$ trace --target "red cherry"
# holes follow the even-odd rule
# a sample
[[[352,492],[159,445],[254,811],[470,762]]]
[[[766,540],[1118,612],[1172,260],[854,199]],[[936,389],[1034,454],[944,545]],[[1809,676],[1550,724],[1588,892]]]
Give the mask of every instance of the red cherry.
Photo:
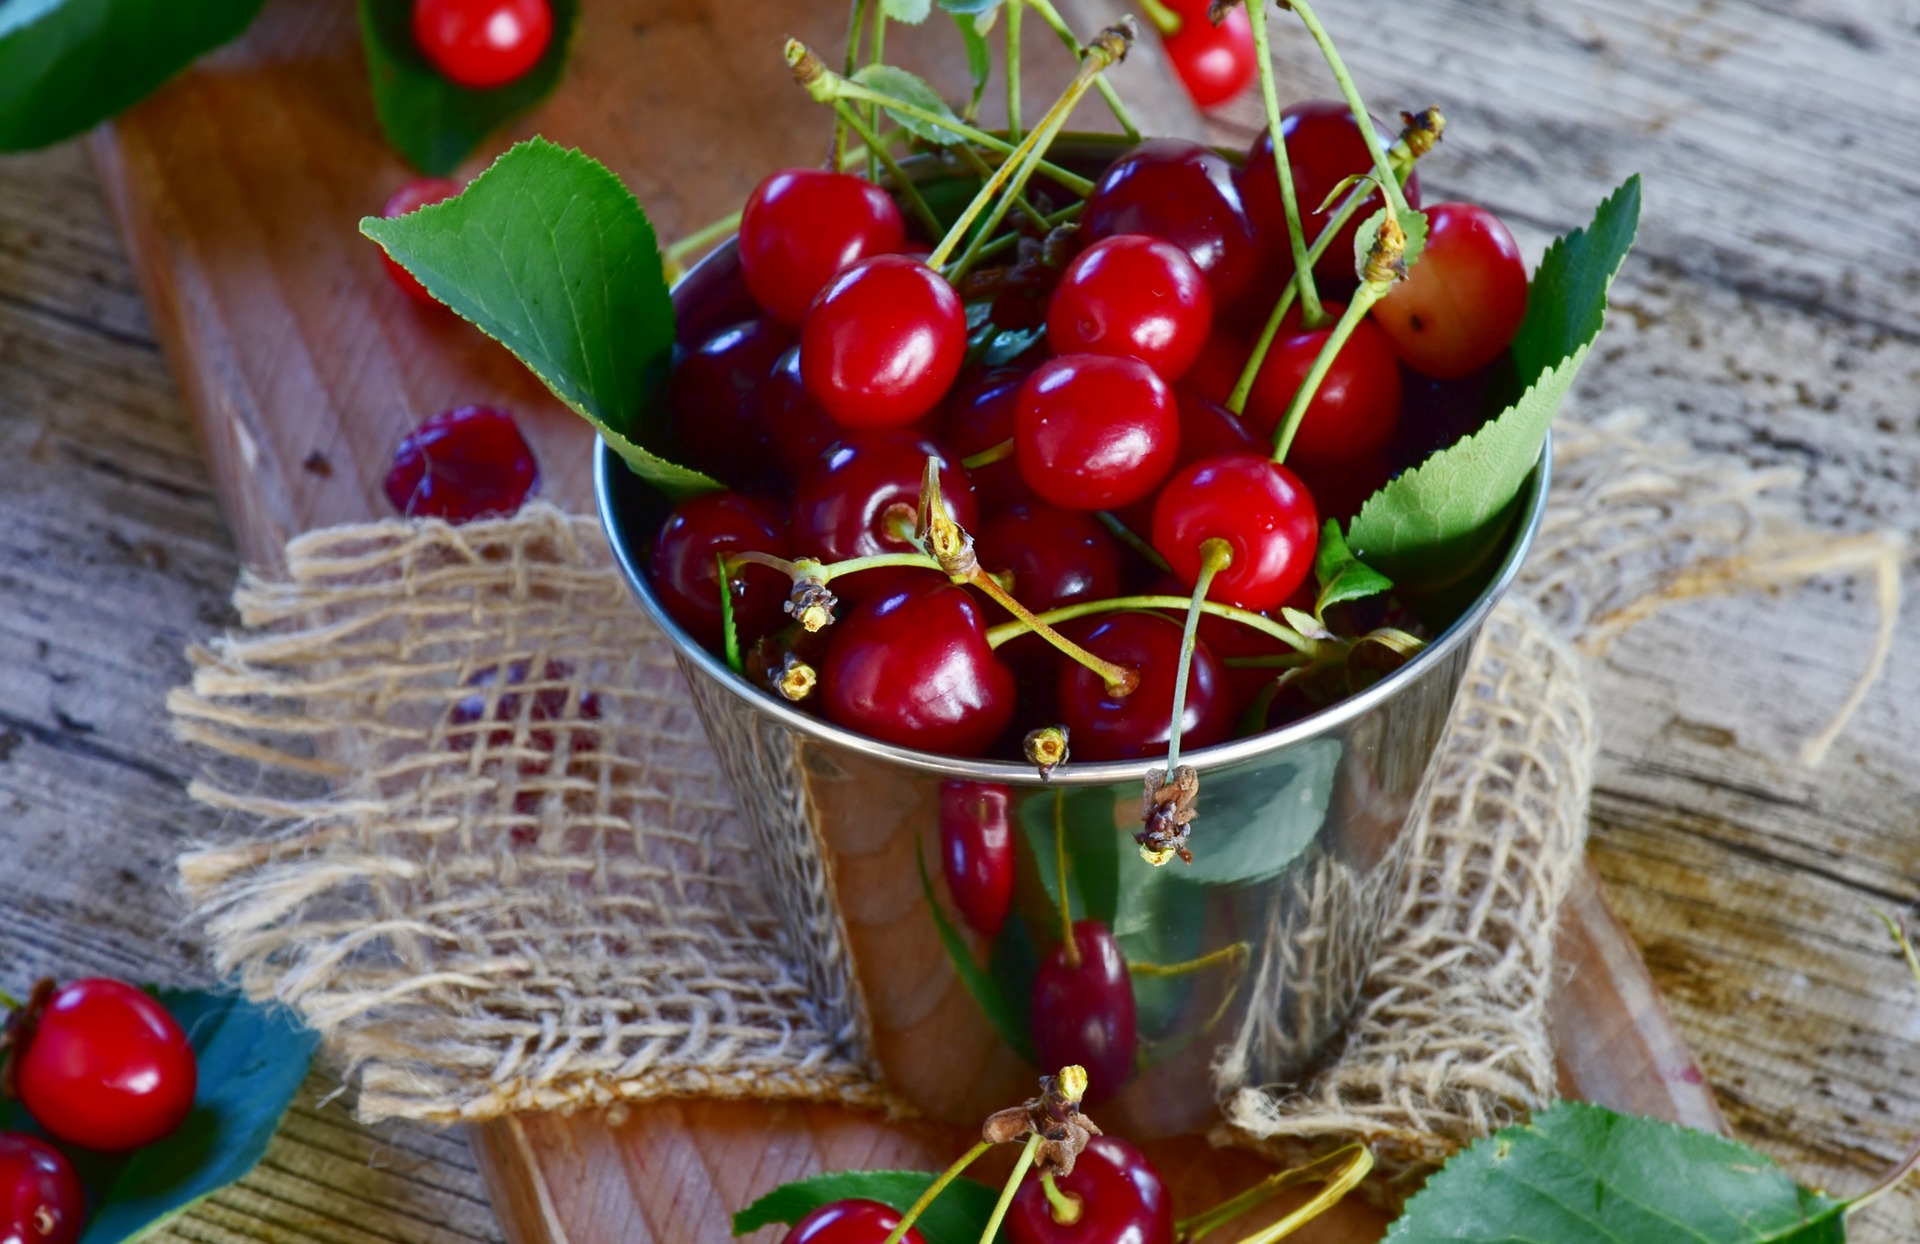
[[[505,86],[531,71],[547,51],[553,32],[552,12],[546,0],[413,0],[412,31],[421,54],[443,77],[467,89],[486,90]]]
[[[901,1219],[901,1213],[882,1203],[861,1199],[846,1199],[823,1206],[806,1215],[783,1236],[780,1244],[882,1244]],[[926,1244],[917,1227],[908,1227],[900,1244]]]
[[[1181,29],[1163,39],[1166,55],[1196,107],[1204,111],[1233,100],[1246,90],[1257,74],[1257,53],[1248,14],[1242,5],[1231,8],[1219,26],[1214,26],[1206,14],[1212,0],[1190,1],[1168,5],[1184,19]]]
[[[979,606],[965,589],[934,579],[868,601],[837,622],[820,680],[825,712],[834,723],[890,743],[951,756],[976,756],[987,750],[1011,721],[1016,699],[1013,675],[988,646]]]
[[[1133,1072],[1137,1033],[1135,1001],[1124,957],[1106,924],[1085,919],[1072,925],[1072,935],[1079,959],[1078,965],[1068,962],[1065,942],[1054,948],[1037,971],[1031,997],[1032,1032],[1039,1064],[1045,1067],[1083,1066],[1089,1076],[1085,1101],[1091,1105],[1115,1095],[1125,1084]]]
[[[14,1072],[19,1099],[40,1126],[57,1139],[89,1149],[118,1153],[150,1144],[172,1133],[190,1112],[197,1084],[196,1057],[178,1023],[151,995],[117,980],[86,979],[69,983],[53,993],[15,1062]]]
[[[1005,1225],[1010,1244],[1172,1244],[1174,1233],[1172,1199],[1159,1175],[1136,1147],[1112,1135],[1095,1136],[1078,1157],[1070,1174],[1055,1179],[1056,1189],[1079,1203],[1080,1215],[1071,1225],[1059,1222],[1039,1180],[1026,1180],[1017,1191]]]
[[[967,459],[1014,438],[1020,387],[1029,373],[1026,369],[1002,368],[961,380],[945,402],[941,439],[957,459]],[[988,511],[1034,499],[1022,476],[1015,457],[1011,456],[968,470],[982,509]]]
[[[1319,520],[1312,497],[1291,470],[1260,455],[1237,455],[1204,460],[1178,471],[1162,491],[1155,508],[1152,543],[1187,585],[1195,584],[1200,568],[1202,542],[1212,537],[1228,541],[1234,559],[1213,578],[1208,598],[1259,612],[1284,603],[1310,572],[1317,548]]]
[[[759,318],[726,327],[691,351],[675,369],[667,396],[675,434],[686,464],[729,482],[752,485],[770,482],[776,473],[776,456],[763,415],[764,391],[775,367],[794,340],[792,331],[775,321]]]
[[[1182,381],[1185,387],[1215,403],[1224,405],[1228,400],[1250,355],[1250,346],[1231,333],[1217,328]]]
[[[84,1222],[85,1192],[65,1156],[39,1139],[18,1133],[0,1133],[0,1244],[76,1244]]]
[[[949,780],[940,787],[940,834],[942,863],[948,888],[955,904],[971,928],[985,937],[993,937],[1001,930],[1010,905],[1014,873],[1012,830],[1008,819],[1012,792],[1003,785]]]
[[[568,713],[572,667],[565,662],[547,661],[538,680],[529,679],[529,663],[521,661],[508,664],[503,672],[499,665],[482,669],[467,680],[467,685],[481,690],[456,702],[448,715],[450,743],[459,750],[470,750],[482,731],[466,729],[490,718],[502,727],[485,731],[488,747],[498,749],[512,746],[522,710],[522,692],[532,683],[532,694],[525,708],[529,723],[550,722],[569,718],[597,720],[602,716],[596,694],[583,689],[572,714]],[[555,730],[534,728],[527,732],[527,746],[550,755],[558,750]],[[568,729],[570,752],[590,749],[592,732],[583,730],[577,742]],[[525,772],[546,772],[547,762],[534,761],[523,767]],[[495,691],[496,687],[520,689]]]
[[[1287,454],[1290,461],[1321,463],[1353,461],[1377,453],[1393,436],[1401,401],[1401,374],[1386,336],[1371,319],[1363,318],[1354,328],[1309,403]],[[1247,420],[1269,444],[1332,331],[1332,322],[1318,330],[1303,329],[1296,306],[1287,316],[1257,374],[1246,405]],[[1340,303],[1325,303],[1327,314],[1337,320],[1344,309]]]
[[[1066,269],[1048,306],[1048,343],[1056,354],[1088,353],[1140,359],[1169,383],[1179,379],[1196,360],[1207,340],[1212,321],[1212,298],[1204,279],[1185,252],[1170,243],[1141,234],[1123,234],[1099,240],[1078,256]]]
[[[724,639],[717,560],[719,554],[754,550],[785,558],[791,549],[783,515],[765,499],[723,491],[692,498],[671,511],[657,536],[649,560],[648,575],[669,614],[702,644],[717,651]],[[748,564],[733,576],[731,585],[736,631],[743,645],[777,628],[783,619],[782,605],[792,589],[790,579],[772,568]]]
[[[1223,406],[1183,386],[1175,388],[1179,417],[1180,440],[1174,471],[1202,459],[1232,454],[1265,454],[1267,449],[1244,419],[1234,415]],[[1155,496],[1151,495],[1116,511],[1116,515],[1129,530],[1145,537],[1151,534]]]
[[[786,351],[776,363],[762,391],[758,414],[780,470],[789,480],[797,480],[813,467],[823,453],[845,435],[844,429],[832,419],[806,389],[800,370],[800,353],[797,346]]]
[[[383,485],[386,496],[399,512],[409,517],[442,518],[454,523],[515,513],[537,488],[539,476],[536,459],[510,413],[470,405],[429,417],[401,440]]]
[[[1443,379],[1462,378],[1491,362],[1509,346],[1525,315],[1528,291],[1527,274],[1517,244],[1503,223],[1486,209],[1463,203],[1442,203],[1429,208],[1427,246],[1408,273],[1370,312],[1402,361],[1423,374]]]
[[[911,423],[934,408],[952,385],[965,358],[967,332],[964,306],[950,284],[921,260],[901,255],[882,255],[857,262],[834,278],[810,307],[803,324],[800,365],[807,389],[839,424],[852,429],[890,428]]]
[[[1079,600],[1092,600],[1117,595],[1121,585],[1121,557],[1119,548],[1103,526],[1086,513],[1037,503],[1013,505],[985,524],[976,539],[981,563],[993,572],[1011,571],[1013,595],[1031,610],[1040,612]]]
[[[1160,613],[1124,612],[1106,616],[1076,639],[1094,655],[1140,672],[1140,684],[1126,697],[1112,697],[1099,676],[1076,662],[1062,662],[1057,677],[1058,713],[1070,731],[1074,756],[1086,760],[1141,759],[1165,755],[1172,736],[1172,705],[1183,627]],[[1182,750],[1201,748],[1228,738],[1233,724],[1228,700],[1223,691],[1224,668],[1203,641],[1195,644],[1183,717]],[[1043,1065],[1060,1065],[1043,1058]]]
[[[970,532],[978,522],[977,506],[966,472],[933,442],[901,432],[874,432],[851,435],[831,447],[801,478],[795,491],[791,542],[796,554],[830,562],[878,554],[914,551],[906,533],[914,526],[926,460],[931,456],[940,460],[941,496],[948,515]],[[938,573],[931,570],[885,569],[864,571],[833,580],[833,591],[847,599],[857,599]]]
[[[1095,355],[1063,355],[1047,361],[1029,376],[1019,392],[1015,435],[1016,455],[1024,481],[1041,498],[1066,508],[1095,510],[1124,505],[1148,494],[1170,471],[1178,451],[1178,411],[1171,389],[1151,368],[1137,360]]]
[[[1262,252],[1235,183],[1232,166],[1217,153],[1190,140],[1154,139],[1140,144],[1109,167],[1088,199],[1081,230],[1091,240],[1137,232],[1161,238],[1183,249],[1206,278],[1212,293],[1216,318],[1230,318],[1258,276]]]
[[[1338,184],[1349,176],[1371,172],[1373,165],[1364,140],[1344,100],[1311,100],[1292,104],[1282,111],[1282,127],[1307,246],[1311,247],[1328,218],[1314,213]],[[1241,187],[1247,210],[1270,261],[1289,274],[1292,270],[1291,252],[1270,135],[1263,129],[1251,148],[1241,175]],[[1356,282],[1354,242],[1359,225],[1383,205],[1377,189],[1361,206],[1315,265],[1315,276],[1335,288],[1351,288]],[[1418,174],[1410,177],[1403,191],[1413,207],[1421,205]],[[1392,143],[1394,136],[1375,123],[1384,145]]]
[[[462,187],[451,181],[434,178],[421,178],[409,182],[400,187],[381,209],[381,216],[389,219],[406,215],[422,207],[442,201],[461,192]],[[382,261],[391,280],[407,296],[424,305],[438,308],[443,305],[407,270],[382,251]]]
[[[744,207],[737,248],[747,284],[762,307],[775,318],[798,328],[815,296],[839,273],[863,258],[900,251],[905,241],[905,224],[896,204],[879,186],[849,175],[810,169],[789,169],[771,175],[753,191]]]

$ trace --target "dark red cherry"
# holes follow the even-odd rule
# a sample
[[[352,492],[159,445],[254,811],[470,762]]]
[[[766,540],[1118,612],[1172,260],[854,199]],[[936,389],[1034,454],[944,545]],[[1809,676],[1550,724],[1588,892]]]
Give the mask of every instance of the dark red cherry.
[[[1250,346],[1228,331],[1217,328],[1182,381],[1184,387],[1218,404],[1224,405],[1228,400],[1250,355]]]
[[[1464,377],[1493,361],[1509,346],[1525,315],[1528,290],[1526,269],[1515,240],[1501,221],[1485,209],[1466,203],[1442,203],[1427,209],[1428,229],[1426,247],[1404,280],[1370,310],[1400,359],[1420,373],[1447,380]]]
[[[1204,460],[1182,469],[1164,487],[1155,506],[1152,543],[1186,585],[1195,584],[1200,567],[1202,542],[1213,537],[1227,541],[1233,554],[1232,563],[1213,578],[1208,598],[1259,612],[1283,604],[1310,573],[1317,548],[1319,520],[1312,496],[1292,471],[1261,455],[1236,455]]]
[[[1142,234],[1123,234],[1100,240],[1081,253],[1065,270],[1049,304],[1048,343],[1056,354],[1087,353],[1137,358],[1170,383],[1180,378],[1200,355],[1212,326],[1212,298],[1204,278],[1183,250],[1167,242]]]
[[[70,982],[55,991],[38,1017],[23,1049],[14,1053],[13,1080],[21,1103],[45,1131],[61,1141],[102,1152],[121,1153],[159,1141],[174,1132],[190,1113],[197,1088],[196,1056],[182,1028],[151,994],[117,980],[96,978]]]
[[[1183,0],[1167,5],[1182,18],[1182,29],[1163,38],[1167,58],[1196,106],[1204,112],[1234,99],[1247,89],[1257,75],[1257,56],[1250,22],[1244,6],[1231,7],[1218,27],[1214,26],[1207,15],[1212,0]]]
[[[74,1244],[79,1240],[84,1220],[85,1199],[83,1189],[70,1163],[60,1152],[39,1139],[19,1133],[0,1133],[0,1244]]]
[[[1091,240],[1138,232],[1163,239],[1183,249],[1205,276],[1213,296],[1215,317],[1230,318],[1258,276],[1261,252],[1234,179],[1232,166],[1216,152],[1186,139],[1154,139],[1140,144],[1113,164],[1099,180],[1082,219],[1082,232]]]
[[[982,526],[975,545],[983,566],[993,573],[1012,572],[1011,593],[1029,609],[1040,612],[1079,600],[1101,599],[1119,593],[1122,555],[1106,529],[1088,513],[1037,503],[1012,505]]]
[[[966,473],[938,444],[905,432],[871,432],[849,435],[825,452],[799,480],[794,499],[791,535],[794,554],[831,562],[878,554],[915,551],[909,537],[914,527],[927,457],[939,458],[942,500],[949,515],[969,532],[978,524],[978,508]],[[833,591],[847,599],[861,598],[937,571],[881,569],[856,573],[833,581]]]
[[[511,415],[503,411],[470,405],[429,417],[401,440],[383,485],[386,496],[399,512],[409,517],[441,518],[456,523],[515,513],[538,486],[538,463]]]
[[[920,260],[903,255],[883,255],[856,262],[833,279],[810,307],[802,328],[801,371],[808,390],[840,425],[855,430],[898,427],[913,422],[933,409],[953,384],[965,356],[967,332],[964,307],[950,283]]]
[[[796,346],[786,351],[777,361],[762,391],[759,416],[780,471],[790,480],[796,480],[806,474],[825,451],[844,436],[846,431],[825,412],[805,387],[800,368],[800,352]]]
[[[1363,318],[1354,328],[1311,400],[1287,454],[1289,461],[1324,463],[1354,461],[1378,453],[1392,438],[1401,402],[1401,374],[1386,336],[1371,319]],[[1301,325],[1297,307],[1286,317],[1255,379],[1245,410],[1248,421],[1270,445],[1296,392],[1312,368],[1333,327],[1308,330]],[[1340,303],[1326,303],[1327,313],[1336,320],[1344,309]]]
[[[782,1237],[781,1244],[882,1244],[901,1219],[901,1213],[882,1203],[860,1199],[846,1199],[823,1206],[806,1215]],[[925,1244],[924,1238],[916,1227],[909,1227],[899,1244]]]
[[[1083,1066],[1089,1078],[1085,1101],[1091,1105],[1116,1095],[1129,1079],[1134,1067],[1137,1034],[1135,1001],[1124,957],[1108,926],[1098,921],[1082,920],[1071,926],[1078,962],[1070,961],[1065,942],[1054,948],[1037,971],[1030,1004],[1031,1026],[1039,1064],[1046,1067]],[[1080,749],[1077,733],[1074,740],[1076,754]]]
[[[1290,105],[1282,111],[1282,127],[1307,246],[1311,247],[1329,218],[1315,212],[1343,179],[1374,169],[1363,138],[1346,103],[1339,100],[1307,100]],[[1270,262],[1286,273],[1292,273],[1291,250],[1270,135],[1264,128],[1253,144],[1241,174],[1241,189],[1245,206]],[[1315,265],[1315,275],[1336,290],[1350,288],[1357,283],[1354,242],[1359,225],[1383,205],[1377,189],[1362,205]],[[1412,207],[1421,203],[1417,173],[1405,185],[1405,194]],[[1375,122],[1385,147],[1394,137]]]
[[[960,380],[944,405],[941,438],[956,459],[963,460],[1014,439],[1020,386],[1030,372],[1021,368],[1001,368]],[[1033,499],[1033,493],[1026,485],[1014,455],[968,470],[983,512],[992,512],[1006,506]]]
[[[850,175],[811,169],[787,169],[769,176],[756,187],[744,206],[737,249],[749,288],[769,315],[798,328],[815,296],[840,272],[867,257],[898,252],[905,243],[905,223],[895,202],[879,186]]]
[[[753,551],[786,558],[792,549],[783,517],[772,502],[729,491],[693,497],[669,512],[649,556],[649,577],[666,611],[699,642],[716,651],[724,640],[717,559],[720,554]],[[791,581],[776,569],[750,564],[737,571],[731,582],[736,631],[743,645],[776,628],[784,618],[782,606],[791,591]]]
[[[687,354],[674,371],[668,394],[668,405],[685,464],[728,482],[752,486],[770,482],[777,474],[777,457],[763,415],[764,391],[777,363],[794,341],[791,330],[771,319],[757,318],[725,328]]]
[[[1172,1244],[1174,1233],[1173,1201],[1161,1178],[1138,1149],[1114,1135],[1095,1136],[1078,1157],[1070,1174],[1055,1179],[1056,1190],[1079,1205],[1079,1215],[1070,1225],[1059,1221],[1039,1180],[1026,1180],[1016,1193],[1005,1224],[1010,1244]],[[1244,8],[1232,10],[1244,16]]]
[[[1095,510],[1124,505],[1150,493],[1171,469],[1178,451],[1178,413],[1171,389],[1151,368],[1137,360],[1094,355],[1066,355],[1049,360],[1028,376],[1019,393],[1015,435],[1016,455],[1025,484],[1042,499],[1067,508]]]
[[[1357,460],[1328,463],[1301,462],[1296,475],[1313,498],[1316,513],[1322,522],[1330,518],[1345,522],[1353,518],[1368,499],[1391,480],[1398,469],[1386,453],[1378,453]]]
[[[1003,732],[1015,709],[1014,676],[988,646],[981,610],[967,590],[939,580],[926,580],[868,601],[837,622],[820,678],[825,713],[835,724],[896,745],[952,756],[978,756]]]
[[[413,0],[412,28],[416,44],[423,57],[443,76],[456,85],[475,90],[489,90],[507,85],[526,75],[538,64],[551,42],[553,22],[548,0]]]
[[[1138,671],[1140,684],[1124,698],[1110,695],[1100,677],[1076,662],[1062,661],[1057,678],[1058,713],[1070,731],[1074,757],[1085,760],[1143,759],[1165,755],[1172,736],[1172,705],[1183,627],[1160,613],[1130,611],[1106,616],[1075,638],[1094,655]],[[1183,717],[1182,748],[1197,749],[1225,740],[1232,731],[1231,706],[1222,688],[1223,668],[1204,642],[1196,642]]]
[[[1011,791],[1003,785],[962,781],[946,781],[940,787],[940,837],[943,868],[951,898],[970,927],[989,938],[999,934],[1010,905],[1014,875],[1012,830],[1009,822]]]
[[[462,187],[451,181],[435,178],[422,178],[410,181],[399,188],[383,207],[380,214],[384,218],[393,218],[406,215],[422,207],[439,202],[460,193]],[[382,260],[389,277],[400,290],[416,302],[436,308],[442,305],[415,277],[383,251]]]

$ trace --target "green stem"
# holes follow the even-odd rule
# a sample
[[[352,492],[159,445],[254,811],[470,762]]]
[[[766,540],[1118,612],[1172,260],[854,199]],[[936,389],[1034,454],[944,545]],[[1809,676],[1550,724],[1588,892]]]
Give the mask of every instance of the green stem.
[[[1024,5],[1023,0],[1008,0],[1004,5],[1006,52],[1005,63],[1007,102],[1007,125],[1010,138],[1017,143],[1022,135],[1022,121],[1021,32]]]
[[[892,567],[903,567],[941,569],[940,563],[936,559],[924,554],[914,553],[890,553],[871,555],[828,564],[823,567],[820,576],[825,583],[837,578],[864,570]]]
[[[1208,536],[1201,544],[1201,563],[1187,611],[1178,662],[1170,720],[1171,735],[1165,772],[1170,782],[1178,763],[1183,731],[1185,702],[1197,637],[1197,627],[1206,596],[1215,575],[1232,564],[1231,546],[1223,539]]]
[[[1158,0],[1140,0],[1140,8],[1148,21],[1164,39],[1174,35],[1184,28],[1184,20],[1181,15],[1168,8]]]
[[[15,1011],[21,1009],[22,1003],[4,990],[0,990],[0,1010]]]
[[[1084,47],[1050,0],[1023,0],[1032,5],[1049,27],[1053,29],[1066,47],[1077,56],[1084,56]],[[1096,81],[1096,87],[1129,141],[1135,144],[1141,140],[1142,134],[1112,84],[1103,78]]]
[[[970,471],[1011,458],[1016,451],[1016,444],[1013,438],[1008,439],[962,460],[961,464],[964,469]]]
[[[1039,635],[1057,649],[1101,678],[1109,695],[1122,699],[1138,688],[1139,671],[1101,658],[1068,639],[1011,595],[983,570],[976,569],[966,582],[997,602],[1015,617],[1022,632],[1031,631]]]
[[[1250,953],[1249,943],[1239,941],[1193,959],[1173,964],[1157,964],[1146,962],[1129,962],[1126,967],[1130,973],[1136,975],[1162,978],[1189,975],[1219,964],[1246,960]]]
[[[1905,957],[1908,967],[1917,985],[1920,985],[1920,959],[1903,926],[1885,911],[1876,910],[1876,914],[1883,922]]]
[[[1186,1244],[1192,1244],[1213,1230],[1260,1206],[1285,1189],[1307,1183],[1327,1181],[1330,1174],[1337,1180],[1341,1168],[1366,1150],[1358,1144],[1344,1147],[1303,1166],[1276,1173],[1212,1208],[1175,1224],[1175,1238]]]
[[[1056,788],[1054,804],[1055,876],[1059,899],[1059,911],[1062,927],[1062,954],[1068,968],[1077,970],[1081,962],[1081,957],[1073,931],[1070,900],[1067,885],[1069,859],[1066,847],[1065,798],[1064,788]]]
[[[940,1194],[969,1166],[992,1147],[990,1142],[981,1140],[945,1170],[912,1205],[900,1221],[884,1239],[881,1244],[899,1244],[907,1232]]]
[[[1097,510],[1093,516],[1117,539],[1161,572],[1170,573],[1171,567],[1150,543],[1127,527],[1124,522],[1111,512]]]
[[[663,258],[670,282],[685,268],[688,258],[737,232],[743,215],[737,211],[675,241],[664,250]]]
[[[1313,1198],[1279,1221],[1264,1229],[1242,1239],[1238,1244],[1272,1244],[1290,1234],[1328,1209],[1361,1181],[1375,1164],[1371,1150],[1356,1145],[1354,1156]]]
[[[1360,286],[1323,345],[1310,371],[1295,393],[1276,434],[1273,461],[1283,463],[1308,407],[1344,344],[1373,304],[1385,295],[1390,285],[1369,282]]]
[[[843,68],[844,74],[849,77],[858,70],[860,49],[865,28],[867,7],[873,0],[852,0]],[[835,168],[843,170],[847,167],[846,127],[837,117],[834,144]]]
[[[1080,1197],[1075,1194],[1065,1192],[1058,1188],[1052,1170],[1042,1172],[1040,1182],[1049,1207],[1050,1217],[1058,1225],[1071,1226],[1079,1222],[1084,1212],[1084,1205]]]
[[[1905,1156],[1898,1162],[1872,1187],[1848,1203],[1846,1212],[1849,1216],[1891,1192],[1906,1180],[1916,1168],[1920,1168],[1920,1140],[1916,1142]]]
[[[1001,254],[1017,246],[1023,235],[1016,233],[1004,233],[981,247],[975,261],[983,261]],[[1086,205],[1085,200],[1078,200],[1069,206],[1043,218],[1048,231],[1057,226],[1071,221],[1083,212]]]
[[[884,3],[875,2],[872,9],[873,25],[870,51],[867,60],[869,66],[883,63],[884,46],[887,21]],[[869,140],[868,144],[870,151],[868,181],[878,181],[878,170],[875,164],[875,143]],[[878,105],[874,105],[868,112],[868,121],[871,129],[877,130],[881,123]]]
[[[1372,163],[1380,176],[1388,204],[1398,214],[1411,210],[1373,123],[1372,118],[1331,38],[1306,0],[1289,0],[1288,6],[1297,14],[1320,49],[1355,119],[1357,127],[1367,146]]]
[[[1254,43],[1259,82],[1268,125],[1289,240],[1296,271],[1296,280],[1303,306],[1303,321],[1308,329],[1319,329],[1329,319],[1319,297],[1307,251],[1307,243],[1287,152],[1270,45],[1271,12],[1265,0],[1249,0],[1259,11],[1250,24]]]
[[[943,116],[840,75],[832,75],[818,91],[815,97],[826,102],[842,99],[874,104],[924,122],[986,149],[1009,157],[1018,150],[1018,145],[950,116]],[[1094,181],[1044,161],[1040,166],[1048,178],[1077,195],[1089,195],[1095,186]]]
[[[979,1240],[979,1244],[992,1244],[1020,1183],[1032,1165],[1042,1138],[1037,1132],[1030,1135],[1001,1194],[993,1212]]]
[[[971,144],[959,143],[948,149],[957,153],[973,172],[984,180],[991,176],[993,169]],[[1040,212],[1023,193],[1015,198],[1016,205],[1042,235],[1053,227],[1047,217]],[[937,224],[930,229],[930,234],[937,235],[940,231]]]
[[[728,570],[726,554],[718,551],[715,555],[717,565],[724,652],[728,668],[737,675],[744,670],[734,612],[731,588],[731,575]]]
[[[940,233],[940,224],[915,183],[881,142],[876,133],[871,129],[851,106],[840,100],[834,103],[836,114],[845,125],[852,129],[893,178],[899,191],[907,199],[909,207],[931,236]]]
[[[1171,595],[1140,594],[1069,604],[1035,615],[1036,621],[1049,625],[1099,613],[1126,610],[1157,609],[1185,609],[1191,605],[1191,598]],[[1241,623],[1281,641],[1310,656],[1318,652],[1321,643],[1309,639],[1294,630],[1263,615],[1217,602],[1205,601],[1200,607],[1202,612]],[[987,637],[990,647],[997,648],[1031,629],[1023,622],[1008,622],[988,629]]]

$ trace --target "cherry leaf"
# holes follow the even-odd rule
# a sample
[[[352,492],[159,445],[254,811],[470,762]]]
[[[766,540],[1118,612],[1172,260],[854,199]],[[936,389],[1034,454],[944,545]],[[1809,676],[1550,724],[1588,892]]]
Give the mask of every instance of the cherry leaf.
[[[923,893],[939,939],[967,991],[1003,1041],[1029,1061],[1033,1061],[1032,1042],[1024,1021],[1024,1011],[1007,998],[994,977],[976,963],[963,938],[941,910],[925,862],[924,855],[916,842],[916,856]]]
[[[865,66],[853,75],[854,81],[959,125],[961,120],[929,84],[911,72],[883,64]],[[883,108],[890,118],[916,137],[938,146],[953,145],[961,140],[953,131],[891,108]]]
[[[976,115],[991,77],[992,67],[992,53],[985,38],[995,15],[996,10],[989,10],[983,18],[947,9],[963,40],[971,79],[971,93],[966,115],[970,119]]]
[[[888,19],[914,25],[921,24],[931,12],[932,0],[880,0],[882,10]]]
[[[733,1215],[732,1232],[737,1237],[774,1224],[793,1225],[817,1208],[845,1199],[862,1199],[880,1202],[904,1214],[938,1177],[932,1173],[912,1171],[848,1171],[817,1175],[780,1186]],[[914,1224],[928,1244],[974,1244],[983,1233],[997,1201],[998,1190],[963,1177],[948,1185]]]
[[[1333,605],[1374,595],[1392,588],[1392,581],[1355,557],[1340,530],[1337,520],[1329,519],[1324,525],[1315,558],[1313,570],[1319,590],[1315,606],[1315,616],[1324,616],[1325,610]]]

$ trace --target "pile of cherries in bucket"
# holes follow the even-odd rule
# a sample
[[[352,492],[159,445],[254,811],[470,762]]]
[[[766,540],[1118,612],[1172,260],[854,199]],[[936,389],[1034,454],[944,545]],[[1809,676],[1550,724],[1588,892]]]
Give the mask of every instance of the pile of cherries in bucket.
[[[1183,631],[1178,608],[1205,576],[1207,600],[1256,614],[1313,606],[1312,570],[1323,521],[1347,518],[1392,475],[1472,430],[1485,415],[1484,387],[1526,310],[1527,274],[1510,232],[1486,210],[1462,202],[1429,206],[1425,254],[1346,339],[1276,461],[1274,437],[1356,283],[1354,230],[1380,203],[1363,202],[1315,264],[1316,322],[1287,312],[1235,415],[1226,404],[1294,267],[1270,137],[1264,133],[1241,163],[1187,140],[1152,139],[1125,151],[1101,173],[1072,224],[1029,233],[954,283],[933,268],[895,198],[855,175],[807,169],[779,171],[746,202],[738,236],[739,287],[707,299],[737,303],[737,321],[684,349],[668,393],[680,458],[727,485],[674,508],[650,548],[649,573],[662,604],[688,632],[715,652],[734,650],[745,675],[835,724],[893,744],[952,755],[1017,757],[1026,730],[1059,723],[1080,760],[1160,757],[1176,733],[1188,749],[1279,725],[1316,707],[1271,691],[1284,643],[1227,615],[1202,617],[1179,724],[1172,720]],[[1312,101],[1284,111],[1286,155],[1309,239],[1327,217],[1313,212],[1374,167],[1346,104]],[[942,512],[969,535],[979,571],[965,584],[925,562],[929,518]],[[1026,189],[1036,217],[1073,207],[1074,197],[1041,174]],[[1059,622],[1064,643],[1052,647],[1003,607],[1009,600]],[[937,480],[938,511],[921,513],[923,493]],[[1418,207],[1417,175],[1404,193]]]

